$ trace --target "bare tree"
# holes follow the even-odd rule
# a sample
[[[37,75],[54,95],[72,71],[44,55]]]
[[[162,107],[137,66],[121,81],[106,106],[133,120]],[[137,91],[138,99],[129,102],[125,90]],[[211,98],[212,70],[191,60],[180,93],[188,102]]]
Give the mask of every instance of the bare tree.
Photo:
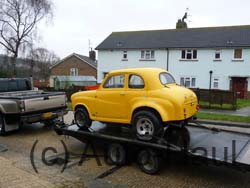
[[[0,44],[11,54],[12,58],[11,62],[13,70],[13,76],[16,76],[16,60],[19,54],[19,52],[23,47],[23,50],[26,44],[32,43],[33,37],[35,33],[37,23],[46,17],[52,16],[52,2],[49,0],[1,0],[0,3]]]
[[[32,50],[31,49],[29,56],[28,54],[28,58],[30,63],[30,69],[32,72],[31,74],[35,73],[34,77],[35,77],[46,80],[48,79],[50,75],[50,71],[49,67],[56,62],[60,61],[59,60],[59,58],[55,53],[44,48],[37,48]],[[37,70],[34,70],[35,69]]]

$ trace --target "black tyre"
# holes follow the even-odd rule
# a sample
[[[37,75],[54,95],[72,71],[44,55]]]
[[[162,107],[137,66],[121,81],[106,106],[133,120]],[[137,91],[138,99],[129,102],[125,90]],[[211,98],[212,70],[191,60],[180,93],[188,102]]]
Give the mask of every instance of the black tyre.
[[[107,154],[107,158],[109,162],[109,164],[114,165],[124,165],[126,162],[126,152],[124,148],[121,144],[110,144],[108,148]]]
[[[152,140],[154,138],[161,136],[161,135],[163,132],[163,126],[161,125],[161,121],[159,117],[154,114],[153,112],[147,111],[140,111],[134,114],[133,119],[132,125],[135,133],[138,139],[146,141]]]
[[[74,119],[77,126],[81,129],[87,129],[91,127],[92,122],[90,118],[89,119],[89,115],[87,111],[88,110],[86,110],[83,108],[77,108],[74,114]]]
[[[156,174],[160,169],[161,163],[161,159],[159,155],[155,152],[152,150],[143,150],[139,152],[137,160],[138,160],[138,164],[141,170],[146,173],[149,174]]]
[[[6,134],[5,127],[5,122],[4,117],[0,112],[0,135],[2,136]]]

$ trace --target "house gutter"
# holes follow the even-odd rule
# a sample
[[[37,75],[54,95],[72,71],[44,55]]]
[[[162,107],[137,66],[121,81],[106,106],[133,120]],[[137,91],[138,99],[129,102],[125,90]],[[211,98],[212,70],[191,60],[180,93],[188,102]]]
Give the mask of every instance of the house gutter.
[[[167,61],[166,70],[169,71],[169,50],[170,49],[166,48],[167,52]]]

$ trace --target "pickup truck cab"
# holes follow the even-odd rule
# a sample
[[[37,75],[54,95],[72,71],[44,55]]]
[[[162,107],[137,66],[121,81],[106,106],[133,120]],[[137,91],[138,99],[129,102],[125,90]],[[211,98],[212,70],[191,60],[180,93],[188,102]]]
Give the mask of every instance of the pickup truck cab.
[[[197,113],[198,109],[198,102],[195,93],[189,89],[178,85],[171,74],[164,69],[154,68],[135,68],[133,69],[125,69],[113,71],[108,74],[100,86],[97,90],[79,92],[72,95],[71,99],[73,108],[75,112],[75,122],[80,127],[90,127],[92,120],[96,121],[121,124],[126,124],[133,128],[138,138],[148,140],[152,139],[155,136],[159,136],[163,131],[163,126],[168,125],[183,125]]]
[[[67,105],[66,104],[66,96],[64,92],[46,92],[39,90],[34,90],[31,83],[29,79],[22,79],[14,78],[16,79],[8,78],[1,78],[0,81],[0,134],[5,134],[6,132],[18,129],[21,124],[26,123],[42,122],[49,123],[53,120],[64,115],[66,112]]]

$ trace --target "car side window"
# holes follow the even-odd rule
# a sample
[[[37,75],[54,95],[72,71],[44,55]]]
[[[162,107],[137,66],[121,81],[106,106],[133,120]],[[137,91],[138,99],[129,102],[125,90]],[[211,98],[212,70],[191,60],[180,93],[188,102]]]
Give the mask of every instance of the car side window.
[[[132,74],[134,75],[130,75],[129,78],[129,88],[138,89],[144,88],[145,84],[144,85],[144,81],[141,76],[136,75]]]
[[[122,88],[124,87],[125,77],[124,75],[114,75],[116,76],[112,76],[108,78],[103,87],[106,88]]]

